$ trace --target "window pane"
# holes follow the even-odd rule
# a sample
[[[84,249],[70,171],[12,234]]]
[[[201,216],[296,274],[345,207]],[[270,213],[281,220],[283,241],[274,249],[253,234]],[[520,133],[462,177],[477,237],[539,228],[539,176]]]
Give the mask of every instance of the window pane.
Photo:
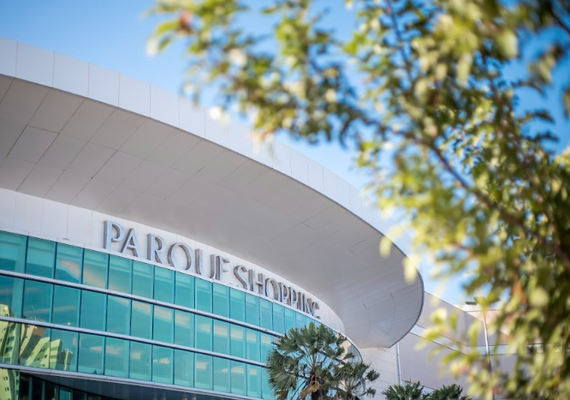
[[[213,322],[213,350],[220,353],[229,355],[230,351],[229,324],[226,322],[215,320]]]
[[[23,318],[50,322],[50,320],[52,295],[53,285],[34,281],[26,281],[24,287]]]
[[[269,378],[268,371],[266,368],[261,368],[262,376],[261,374],[262,386],[262,398],[264,399],[271,400],[275,399],[275,396],[273,391],[269,382]]]
[[[109,289],[125,293],[131,293],[131,280],[132,264],[132,260],[126,259],[121,257],[110,255],[109,280]]]
[[[246,343],[247,359],[255,361],[260,361],[260,333],[250,329],[246,329]]]
[[[234,325],[230,325],[230,335],[231,341],[230,345],[231,355],[236,357],[245,358],[246,356],[245,328],[240,326]]]
[[[84,260],[82,282],[87,285],[102,288],[107,288],[108,269],[109,259],[109,255],[86,249],[84,255]]]
[[[240,321],[245,322],[245,293],[234,289],[230,289],[230,318]]]
[[[196,337],[195,342],[197,348],[212,351],[212,319],[208,317],[196,315],[195,317],[196,321]]]
[[[264,328],[269,330],[273,330],[273,326],[272,319],[273,318],[272,303],[269,301],[264,299],[260,299],[260,326]]]
[[[27,237],[25,236],[13,234],[6,232],[0,232],[0,269],[19,272],[24,272],[25,255],[26,249]]]
[[[106,302],[107,298],[105,294],[83,290],[82,293],[80,315],[80,325],[82,328],[105,331]]]
[[[230,361],[226,359],[215,357],[213,365],[214,369],[214,390],[221,392],[230,392]]]
[[[148,298],[153,299],[153,272],[154,268],[150,265],[145,263],[134,261],[133,266],[133,287],[132,294],[139,296]]]
[[[195,303],[194,301],[195,293],[195,288],[194,277],[190,275],[178,272],[176,272],[175,304],[183,306],[190,308],[194,308]]]
[[[130,366],[129,377],[135,379],[149,381],[151,378],[151,345],[132,341],[130,344]]]
[[[116,296],[109,295],[107,303],[107,320],[106,331],[120,334],[129,335],[130,331],[130,300]]]
[[[190,313],[183,311],[179,310],[175,310],[175,343],[178,345],[192,347],[194,346],[194,315]]]
[[[28,249],[26,261],[26,273],[45,277],[52,278],[54,273],[55,255],[56,244],[53,242],[30,237],[28,243]]]
[[[70,326],[78,326],[79,320],[79,308],[80,290],[73,288],[56,285],[54,286],[54,292],[52,323]]]
[[[260,334],[261,340],[261,357],[260,361],[265,363],[267,361],[267,357],[269,353],[272,349],[273,340],[273,336],[266,334],[262,333]]]
[[[173,342],[174,321],[173,320],[173,310],[165,307],[158,306],[154,306],[154,331],[153,339],[159,341],[169,343]]]
[[[236,394],[242,395],[246,395],[246,368],[245,364],[241,362],[231,361],[231,393]]]
[[[154,299],[160,301],[170,303],[174,303],[174,272],[170,270],[163,268],[155,268],[154,287]]]
[[[292,309],[286,308],[284,309],[285,319],[285,332],[287,332],[291,329],[296,327],[295,314],[295,313]]]
[[[21,329],[22,329],[20,345],[20,359],[19,364],[25,366],[44,368],[49,368],[50,350],[50,329],[32,325],[23,325]]]
[[[24,282],[22,279],[7,277],[9,276],[0,276],[0,303],[2,306],[1,314],[5,316],[18,317],[22,317],[22,299]],[[0,264],[2,261],[0,258]],[[1,252],[0,257],[2,257]]]
[[[106,338],[105,355],[105,375],[120,377],[127,377],[129,368],[129,341],[121,339],[111,338]]]
[[[213,388],[212,375],[212,357],[210,356],[199,354],[195,354],[195,387],[202,389],[207,389],[211,390]]]
[[[68,245],[59,243],[57,246],[56,269],[55,278],[61,280],[76,283],[81,283],[81,277],[83,257],[83,249],[78,247]]]
[[[297,328],[301,328],[305,326],[305,324],[306,320],[304,315],[298,312],[294,313],[296,314],[295,319],[296,317],[296,326]]]
[[[27,336],[21,337],[21,331],[28,326],[17,323],[7,322],[2,322],[2,333],[3,337],[2,350],[0,357],[1,362],[5,364],[12,364],[17,365],[19,362],[19,356],[20,340],[28,340],[31,333],[30,331]]]
[[[196,308],[201,311],[212,312],[212,283],[201,279],[195,279],[196,291]]]
[[[246,294],[246,322],[253,325],[259,326],[259,298],[250,294]]]
[[[190,387],[194,386],[194,354],[190,352],[181,350],[175,350],[174,353],[175,353],[174,384],[179,385]]]
[[[152,320],[152,305],[145,303],[132,300],[132,312],[131,331],[131,335],[134,336],[148,339],[152,339],[152,327],[153,325]]]
[[[285,334],[284,312],[284,307],[280,305],[277,304],[273,304],[273,330],[279,333],[284,334]]]
[[[173,380],[173,350],[169,348],[158,346],[153,346],[153,365],[152,380],[155,382],[170,384],[172,384]]]
[[[99,375],[103,374],[103,366],[104,342],[105,338],[100,336],[81,333],[79,341],[78,372],[97,374]]]
[[[261,367],[252,365],[247,365],[247,396],[261,398]]]
[[[78,333],[62,330],[52,329],[51,336],[50,353],[50,368],[53,369],[77,372],[77,360],[78,338]]]
[[[229,288],[225,286],[217,284],[213,284],[213,313],[225,317],[229,317]]]

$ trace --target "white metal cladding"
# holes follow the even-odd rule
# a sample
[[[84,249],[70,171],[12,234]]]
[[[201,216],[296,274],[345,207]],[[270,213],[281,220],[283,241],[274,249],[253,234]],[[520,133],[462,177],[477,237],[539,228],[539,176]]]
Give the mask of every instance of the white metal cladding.
[[[100,212],[192,238],[262,266],[317,296],[335,311],[344,323],[347,335],[360,347],[391,346],[410,330],[419,316],[423,301],[423,284],[420,278],[410,285],[404,280],[402,267],[407,241],[396,240],[397,247],[388,259],[382,259],[377,252],[382,233],[394,225],[390,219],[383,219],[373,208],[367,207],[356,189],[319,164],[281,143],[275,143],[274,152],[255,151],[248,128],[235,122],[222,125],[208,117],[203,108],[153,86],[89,63],[0,37],[0,187],[74,206],[73,209]],[[2,207],[11,207],[16,217],[26,212],[25,206],[7,198],[0,200]],[[15,222],[0,220],[0,227],[12,228]]]

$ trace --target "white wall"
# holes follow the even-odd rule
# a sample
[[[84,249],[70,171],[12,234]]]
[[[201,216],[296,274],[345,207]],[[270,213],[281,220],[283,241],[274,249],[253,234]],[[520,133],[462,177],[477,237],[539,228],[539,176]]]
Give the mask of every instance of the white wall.
[[[385,398],[381,393],[391,385],[399,384],[397,354],[396,345],[391,348],[369,348],[359,349],[361,353],[362,358],[365,363],[370,364],[370,367],[380,374],[379,378],[370,385],[377,390],[374,399],[383,399]]]

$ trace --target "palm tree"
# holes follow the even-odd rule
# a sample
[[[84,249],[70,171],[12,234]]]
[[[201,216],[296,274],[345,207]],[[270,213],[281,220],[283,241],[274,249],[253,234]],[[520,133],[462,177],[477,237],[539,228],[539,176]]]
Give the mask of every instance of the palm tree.
[[[298,329],[292,329],[285,335],[275,341],[274,347],[268,356],[267,363],[270,384],[275,390],[276,398],[280,400],[293,399],[305,399],[318,400],[329,399],[334,397],[349,400],[358,400],[367,395],[375,395],[375,390],[371,388],[366,389],[365,384],[376,379],[379,375],[364,363],[353,361],[353,355],[347,350],[350,345],[347,339],[337,334],[329,328],[321,324],[317,325],[312,322],[308,326]]]
[[[390,386],[384,391],[382,393],[386,398],[386,400],[430,400],[430,395],[424,393],[424,387],[418,382],[405,381],[403,385],[399,384]]]
[[[453,384],[448,386],[445,385],[430,394],[429,400],[470,400],[470,398],[466,396],[462,395],[463,389],[462,387],[456,384]]]

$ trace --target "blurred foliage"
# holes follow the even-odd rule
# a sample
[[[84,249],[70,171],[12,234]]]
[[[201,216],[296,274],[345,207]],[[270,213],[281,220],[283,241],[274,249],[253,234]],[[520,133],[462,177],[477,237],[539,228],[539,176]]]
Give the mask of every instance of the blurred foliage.
[[[469,275],[465,289],[468,296],[486,294],[488,301],[479,302],[483,308],[501,298],[499,314],[489,325],[489,333],[508,332],[508,351],[516,355],[515,369],[508,374],[497,371],[491,374],[476,346],[477,326],[470,328],[468,338],[456,337],[457,317],[436,313],[428,338],[450,338],[458,350],[445,358],[445,365],[455,374],[467,374],[470,394],[490,399],[493,392],[516,398],[570,399],[570,150],[557,154],[549,150],[561,132],[551,132],[559,116],[543,106],[549,94],[570,114],[570,73],[557,80],[553,79],[570,48],[570,4],[565,0],[345,0],[346,24],[356,23],[348,34],[337,33],[339,21],[330,21],[322,2],[310,0],[276,0],[262,10],[251,8],[250,2],[234,0],[159,0],[151,12],[165,17],[149,41],[149,51],[163,50],[172,40],[184,39],[189,63],[187,88],[199,101],[202,87],[213,87],[219,94],[223,109],[247,116],[260,137],[283,133],[315,143],[324,140],[358,144],[358,164],[375,175],[371,186],[382,210],[397,210],[406,217],[403,224],[414,233],[414,250],[405,266],[406,275],[413,280],[418,260],[427,259],[436,266],[436,276]],[[538,99],[532,107],[520,107],[521,96]],[[525,74],[512,73],[512,65],[524,66]],[[383,242],[383,253],[390,247]]]

